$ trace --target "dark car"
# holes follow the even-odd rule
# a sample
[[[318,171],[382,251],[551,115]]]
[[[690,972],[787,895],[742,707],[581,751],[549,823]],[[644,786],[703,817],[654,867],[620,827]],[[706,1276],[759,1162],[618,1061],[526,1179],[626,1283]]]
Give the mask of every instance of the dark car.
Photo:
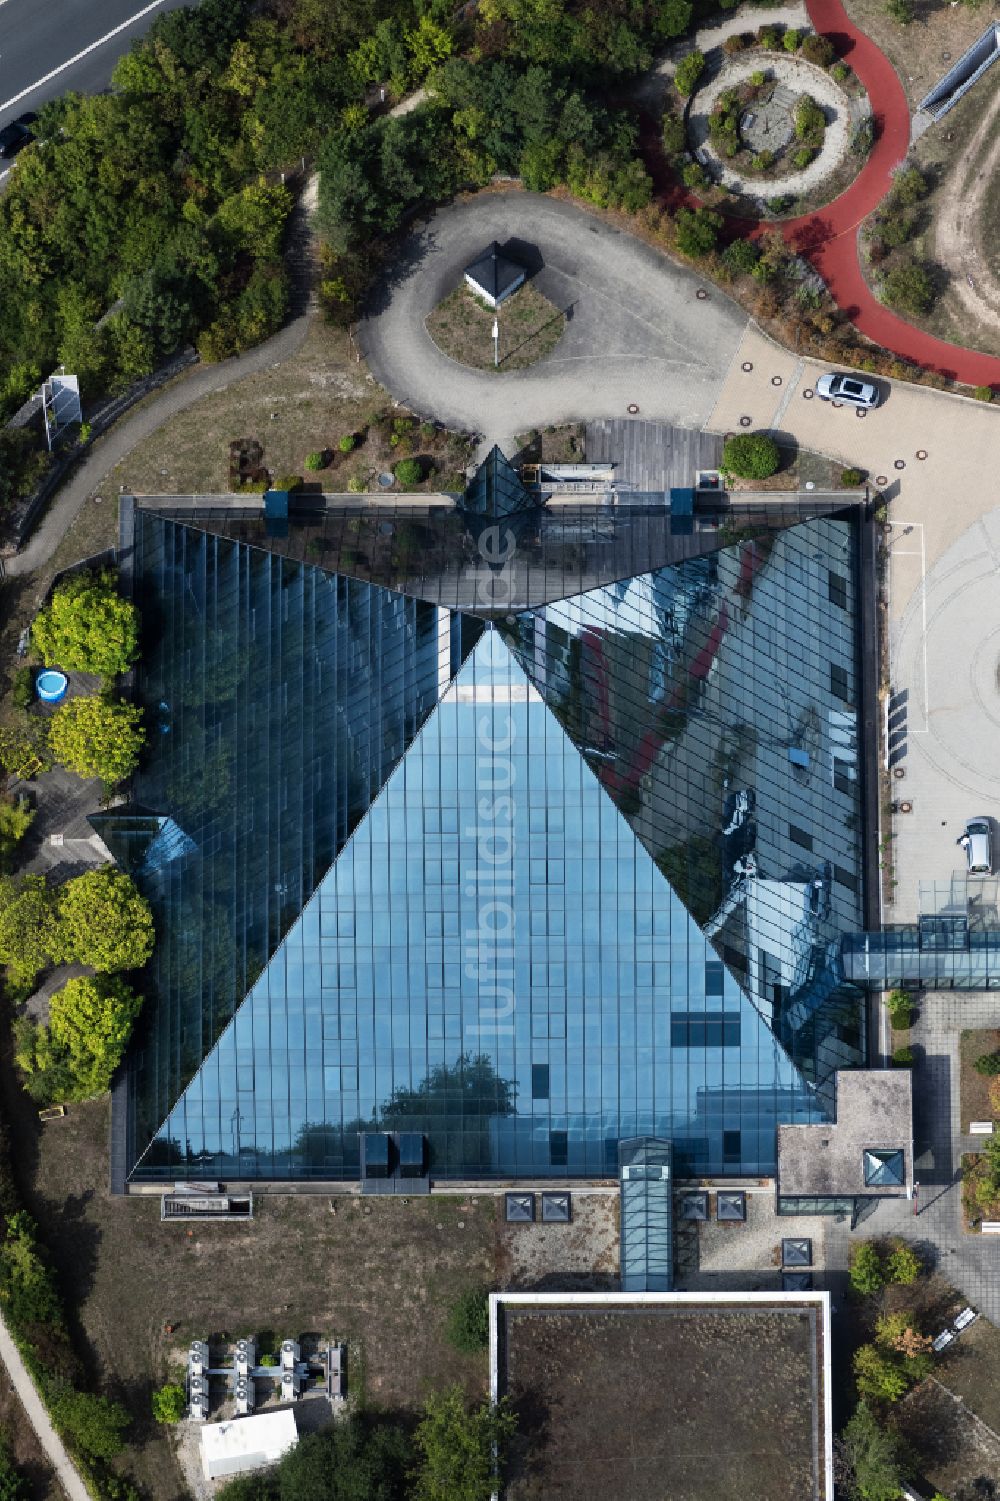
[[[34,139],[34,133],[30,127],[38,117],[30,112],[19,117],[0,130],[0,160],[10,160],[25,146]]]

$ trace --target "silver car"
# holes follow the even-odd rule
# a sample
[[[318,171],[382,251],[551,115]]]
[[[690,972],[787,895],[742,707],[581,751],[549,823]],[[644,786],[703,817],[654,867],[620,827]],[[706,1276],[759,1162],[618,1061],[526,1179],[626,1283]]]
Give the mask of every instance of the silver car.
[[[992,823],[988,817],[982,816],[968,820],[963,833],[956,842],[964,848],[969,874],[992,874],[994,865]]]
[[[815,385],[816,394],[823,400],[839,401],[858,408],[871,409],[879,404],[879,391],[875,385],[856,376],[843,373],[827,373],[818,378]]]

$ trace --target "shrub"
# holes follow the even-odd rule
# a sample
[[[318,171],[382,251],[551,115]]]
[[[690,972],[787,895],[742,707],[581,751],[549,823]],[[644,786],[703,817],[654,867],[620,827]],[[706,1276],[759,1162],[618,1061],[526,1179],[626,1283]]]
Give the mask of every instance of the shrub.
[[[138,617],[134,605],[117,594],[115,573],[108,571],[98,575],[87,572],[77,574],[59,584],[48,607],[39,612],[31,628],[32,645],[47,665],[69,671],[91,672],[110,678],[127,670],[138,654]]]
[[[324,452],[313,452],[306,456],[305,463],[306,469],[312,472],[317,472],[323,469],[326,464],[326,456]]]
[[[796,105],[794,119],[794,129],[796,137],[801,140],[809,141],[822,136],[825,130],[825,116],[822,109],[810,95],[802,95]]]
[[[763,24],[757,29],[757,41],[761,47],[770,50],[775,50],[779,47],[781,40],[781,34],[776,26],[768,24]]]
[[[975,387],[972,394],[976,400],[988,403],[992,402],[994,393],[993,387],[988,385],[981,385]]]
[[[750,274],[757,262],[761,253],[755,243],[744,238],[737,238],[730,243],[722,253],[722,259],[725,265],[734,273]]]
[[[727,440],[723,448],[722,469],[743,478],[764,479],[776,473],[780,463],[780,453],[777,443],[765,433],[738,434]]]
[[[906,1374],[901,1370],[897,1361],[874,1345],[864,1345],[855,1352],[852,1363],[858,1392],[862,1396],[893,1403],[899,1400],[907,1391],[909,1384]]]
[[[869,1296],[879,1291],[884,1285],[885,1279],[881,1259],[875,1246],[870,1242],[863,1242],[856,1247],[850,1264],[849,1279],[851,1288],[860,1295]]]
[[[802,43],[802,36],[800,32],[793,28],[789,28],[784,33],[782,40],[782,46],[787,52],[794,53],[799,49]]]
[[[753,86],[758,88],[763,86],[766,80],[766,73],[762,70],[755,70],[750,76],[749,82]]]
[[[747,45],[747,41],[743,34],[738,33],[734,33],[727,36],[723,42],[723,51],[728,55],[735,55],[746,49]]]
[[[981,1055],[974,1061],[974,1068],[980,1074],[987,1077],[994,1077],[1000,1075],[1000,1050]]]
[[[131,705],[91,697],[65,700],[56,710],[49,725],[49,741],[55,760],[83,778],[99,778],[106,787],[112,787],[130,775],[138,764],[139,754],[145,739],[141,710]]]
[[[343,454],[348,454],[352,452],[356,446],[357,442],[356,436],[352,433],[342,435],[338,442],[338,449]]]
[[[892,1243],[886,1262],[886,1272],[888,1281],[895,1284],[910,1285],[918,1279],[922,1270],[922,1265],[916,1253],[903,1241],[897,1240]]]
[[[18,1332],[27,1332],[33,1325],[58,1326],[62,1321],[62,1310],[52,1274],[38,1251],[36,1224],[25,1211],[15,1211],[7,1220],[6,1232],[0,1252],[0,1287],[5,1315]]]
[[[904,26],[909,24],[914,20],[915,10],[913,0],[886,0],[886,12],[889,17]]]
[[[35,811],[24,796],[13,797],[0,794],[0,871],[7,871],[12,868],[15,861],[17,846],[27,833],[35,817]]]
[[[301,476],[296,474],[275,475],[269,488],[275,491],[292,492],[301,487],[303,481]]]
[[[683,167],[682,178],[685,185],[692,189],[704,187],[709,180],[703,167],[698,162],[690,162]]]
[[[815,65],[826,68],[833,60],[835,55],[833,44],[824,36],[810,34],[804,38],[801,49],[804,58]]]
[[[459,1350],[468,1353],[474,1353],[483,1350],[487,1347],[489,1335],[489,1312],[488,1295],[484,1290],[471,1289],[462,1293],[450,1308],[446,1328],[447,1338]]]
[[[362,493],[367,490],[366,478],[359,474],[354,474],[349,477],[347,484],[348,491],[351,493]]]
[[[913,206],[926,196],[928,191],[928,184],[926,179],[917,167],[907,167],[896,174],[892,190],[892,197],[895,202],[903,206]]]
[[[423,467],[420,461],[415,459],[403,459],[396,464],[394,470],[395,477],[399,484],[406,488],[419,484],[423,478]]]
[[[681,252],[693,258],[699,258],[707,255],[715,249],[722,224],[721,216],[703,207],[693,211],[682,207],[676,215],[675,242]]]
[[[773,152],[766,149],[753,157],[751,163],[753,169],[761,172],[769,170],[773,163]]]
[[[868,1404],[861,1401],[845,1428],[839,1447],[839,1455],[850,1478],[849,1494],[865,1501],[899,1501],[902,1473],[899,1458],[900,1443],[896,1435],[881,1428]]]
[[[425,1402],[422,1419],[415,1432],[415,1443],[419,1459],[413,1478],[412,1501],[485,1501],[498,1490],[507,1446],[516,1426],[514,1416],[505,1400],[495,1405],[488,1400],[471,1410],[467,1410],[462,1389],[457,1385],[430,1395]]]
[[[809,165],[814,158],[815,152],[810,147],[802,147],[793,154],[792,160],[794,165],[797,169],[803,169]]]
[[[90,1457],[107,1461],[114,1459],[125,1447],[123,1435],[130,1425],[129,1415],[121,1405],[107,1398],[67,1388],[53,1397],[50,1406],[55,1427]]]
[[[842,84],[847,82],[851,73],[851,69],[845,63],[839,62],[832,67],[830,71],[833,78],[837,83]]]
[[[902,1046],[895,1049],[892,1055],[892,1061],[894,1066],[899,1067],[911,1067],[914,1062],[914,1052],[911,1046]]]
[[[665,111],[661,127],[661,136],[664,152],[669,156],[674,156],[684,149],[686,141],[686,133],[683,121],[680,117],[671,111]]]
[[[168,1383],[153,1393],[152,1402],[152,1410],[154,1418],[158,1423],[171,1424],[178,1423],[184,1416],[186,1405],[185,1389],[179,1383]]]
[[[17,669],[15,673],[11,696],[14,706],[23,710],[30,709],[35,700],[34,671],[29,665]]]
[[[843,486],[849,488],[855,488],[861,485],[864,479],[864,472],[856,468],[846,468],[841,472],[840,481]]]
[[[676,68],[674,82],[679,92],[686,97],[692,93],[706,65],[706,61],[703,53],[696,49],[684,57]]]
[[[891,307],[919,315],[929,310],[934,300],[934,289],[926,269],[914,260],[907,260],[890,269],[883,281],[881,291],[882,300]]]

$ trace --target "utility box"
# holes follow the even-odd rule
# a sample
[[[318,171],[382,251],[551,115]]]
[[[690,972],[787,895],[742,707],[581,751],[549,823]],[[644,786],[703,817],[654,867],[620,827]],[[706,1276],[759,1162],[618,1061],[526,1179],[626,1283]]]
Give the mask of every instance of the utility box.
[[[388,1133],[376,1132],[361,1133],[362,1177],[372,1179],[388,1179],[391,1174],[391,1140]]]
[[[399,1163],[399,1176],[406,1178],[421,1178],[425,1171],[425,1138],[421,1133],[405,1132],[398,1135]]]

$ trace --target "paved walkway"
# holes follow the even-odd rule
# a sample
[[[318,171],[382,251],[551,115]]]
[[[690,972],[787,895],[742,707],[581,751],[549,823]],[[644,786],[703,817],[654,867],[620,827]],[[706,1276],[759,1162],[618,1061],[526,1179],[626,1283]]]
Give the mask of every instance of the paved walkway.
[[[401,402],[454,428],[475,432],[511,451],[514,435],[533,427],[623,415],[633,403],[644,418],[695,428],[703,426],[748,320],[745,312],[713,288],[708,296],[695,273],[675,265],[654,249],[570,204],[541,195],[514,190],[477,196],[434,213],[411,234],[359,333],[359,342],[373,376]],[[527,370],[510,373],[472,370],[450,359],[431,340],[424,323],[431,310],[461,282],[463,269],[493,240],[516,247],[524,263],[532,267],[534,284],[567,318],[567,326],[553,352]],[[499,315],[503,351],[504,313]]]
[[[0,1314],[0,1358],[7,1370],[20,1401],[46,1455],[52,1465],[69,1501],[90,1501],[90,1496],[53,1425],[33,1383],[21,1356],[9,1333],[5,1322]]]

